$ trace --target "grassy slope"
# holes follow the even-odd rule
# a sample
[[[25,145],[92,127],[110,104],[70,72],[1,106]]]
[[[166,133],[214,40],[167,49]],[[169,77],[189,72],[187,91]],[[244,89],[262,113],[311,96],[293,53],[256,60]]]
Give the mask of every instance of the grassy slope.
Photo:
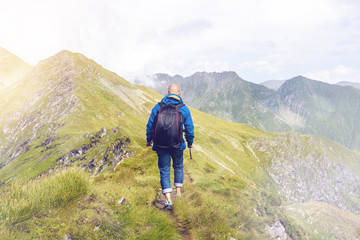
[[[151,90],[138,88],[112,73],[102,68],[92,61],[80,55],[73,55],[67,52],[63,52],[40,63],[23,84],[6,96],[7,100],[10,104],[1,106],[0,127],[13,130],[8,135],[16,142],[10,145],[10,150],[20,149],[20,145],[30,139],[32,139],[28,145],[29,151],[25,152],[1,169],[0,183],[14,176],[24,176],[25,180],[38,175],[53,165],[57,159],[90,141],[84,136],[89,133],[95,133],[104,127],[111,131],[111,129],[121,125],[116,137],[126,136],[134,140],[142,141],[145,131],[143,127],[148,109],[154,100]],[[52,148],[40,147],[49,137],[53,137]],[[9,161],[11,152],[0,157],[3,162]],[[62,67],[59,63],[58,70],[53,67],[60,61],[70,62]],[[5,146],[8,142],[3,132],[2,142]],[[69,65],[76,70],[65,72]],[[137,146],[137,141],[133,141],[133,148]],[[106,148],[110,143],[104,143],[103,149]],[[100,82],[106,80],[106,86]],[[131,105],[126,101],[137,103]],[[66,84],[65,79],[71,79]],[[69,99],[75,99],[73,104]],[[17,101],[19,95],[23,97]],[[83,70],[87,67],[91,70]]]
[[[49,125],[45,124],[40,128],[38,138],[31,139],[30,150],[22,154],[11,163],[0,170],[0,179],[5,180],[16,173],[17,178],[4,187],[0,199],[0,237],[5,238],[64,238],[66,234],[74,239],[92,238],[129,239],[181,239],[180,228],[188,228],[194,239],[227,239],[231,237],[239,239],[269,239],[264,227],[280,220],[285,225],[288,235],[296,239],[305,239],[304,229],[288,216],[281,207],[283,199],[276,193],[276,187],[267,174],[268,158],[263,158],[248,144],[252,139],[262,137],[273,138],[274,134],[263,132],[244,125],[224,121],[192,109],[196,138],[191,161],[187,149],[184,156],[185,160],[186,179],[183,198],[175,202],[173,217],[152,206],[160,188],[156,154],[150,148],[145,148],[145,125],[151,109],[162,97],[156,92],[147,88],[134,86],[112,73],[101,68],[89,59],[65,52],[66,59],[70,56],[75,59],[72,64],[80,69],[87,69],[76,76],[74,81],[78,87],[72,92],[81,102],[70,114],[60,118],[51,118],[58,124],[67,123],[56,129],[54,136],[55,140],[48,146],[55,146],[46,151],[46,146],[35,148],[49,137]],[[106,136],[101,138],[96,146],[84,154],[85,159],[70,158],[75,161],[67,165],[77,166],[87,163],[92,159],[101,163],[107,150],[112,147],[116,139],[126,137],[131,139],[130,148],[133,156],[124,160],[111,171],[103,171],[101,174],[89,177],[76,170],[58,171],[29,182],[27,180],[33,178],[56,164],[56,159],[89,143],[90,137],[95,135],[104,126],[107,130]],[[36,104],[42,107],[43,101],[51,102],[52,95],[47,95],[32,107],[29,112],[36,110]],[[67,200],[63,203],[63,189],[69,189]],[[32,135],[31,129],[26,128],[22,134],[26,136]],[[126,200],[124,205],[117,203],[123,196]],[[58,178],[62,178],[63,185],[56,184]],[[79,179],[74,186],[73,179]],[[117,133],[112,130],[119,126]],[[45,111],[44,115],[51,114]]]
[[[293,220],[304,226],[307,232],[311,234],[314,239],[350,239],[357,236],[359,237],[358,233],[360,234],[359,228],[360,224],[360,216],[344,211],[326,203],[320,202],[306,202],[308,203],[295,204],[286,206],[286,210]]]

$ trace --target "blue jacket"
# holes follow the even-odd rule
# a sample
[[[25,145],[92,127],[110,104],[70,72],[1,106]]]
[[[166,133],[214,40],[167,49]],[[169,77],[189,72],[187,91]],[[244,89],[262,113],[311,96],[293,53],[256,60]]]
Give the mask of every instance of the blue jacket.
[[[183,117],[183,126],[181,127],[185,127],[185,137],[188,144],[188,145],[192,145],[194,140],[194,127],[190,111],[186,105],[185,105],[179,108],[179,110]],[[152,110],[152,111],[147,124],[147,129],[146,134],[147,142],[149,142],[153,141],[154,133],[154,124],[155,118],[157,114],[160,109],[160,105],[156,104]],[[162,99],[162,102],[166,104],[166,105],[171,104],[176,104],[181,103],[183,102],[180,96],[179,96],[175,94],[169,94]],[[182,139],[182,144],[179,148],[178,150],[183,150],[187,147],[186,146],[184,139]],[[153,146],[153,150],[157,149],[155,143]]]

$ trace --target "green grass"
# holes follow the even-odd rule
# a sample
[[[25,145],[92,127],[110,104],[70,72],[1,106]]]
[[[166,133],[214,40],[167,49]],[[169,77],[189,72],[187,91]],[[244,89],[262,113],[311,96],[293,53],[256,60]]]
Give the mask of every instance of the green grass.
[[[87,178],[85,174],[74,170],[69,170],[67,171],[58,173],[44,180],[34,180],[23,186],[16,183],[6,188],[4,192],[1,194],[0,207],[1,224],[11,230],[16,228],[26,221],[37,215],[47,214],[51,208],[65,207],[80,197],[85,195],[88,191],[89,187]]]
[[[76,168],[71,168],[63,172],[52,174],[37,180],[31,181],[22,186],[21,184],[14,184],[5,188],[1,195],[0,206],[1,226],[0,237],[3,239],[15,237],[17,239],[44,238],[63,238],[66,234],[75,239],[155,239],[159,238],[179,239],[179,235],[171,219],[167,214],[156,209],[152,204],[156,196],[158,179],[153,177],[153,172],[157,170],[156,166],[149,168],[154,159],[150,156],[146,161],[141,162],[137,159],[132,159],[120,165],[113,174],[104,174],[91,177]],[[126,204],[117,203],[124,196]]]
[[[178,222],[187,228],[195,239],[227,239],[231,237],[239,239],[258,239],[264,229],[258,228],[265,222],[270,221],[265,210],[266,206],[259,208],[264,216],[263,221],[253,217],[253,208],[258,208],[255,202],[269,202],[267,207],[271,209],[278,203],[270,197],[265,192],[254,199],[255,195],[259,194],[259,186],[241,176],[231,174],[215,165],[210,173],[202,167],[214,163],[208,162],[207,157],[195,152],[193,161],[189,160],[188,152],[185,152],[185,167],[194,181],[191,185],[187,179],[183,193],[183,198],[176,201],[174,207],[174,216],[172,217],[154,207],[153,203],[159,191],[159,171],[157,167],[157,156],[151,149],[147,148],[138,153],[135,157],[128,159],[119,164],[113,173],[106,172],[92,177],[88,177],[77,170],[68,170],[62,175],[67,176],[76,175],[83,176],[87,190],[84,194],[63,205],[57,205],[55,200],[42,200],[42,195],[33,194],[36,190],[32,190],[29,199],[34,198],[31,210],[25,215],[18,213],[23,219],[21,224],[15,224],[3,219],[4,229],[2,233],[5,237],[14,236],[18,239],[35,237],[50,238],[56,238],[68,235],[75,239],[95,239],[99,238],[122,239],[156,239],[160,236],[170,239],[180,239]],[[12,187],[3,193],[4,199],[11,199],[6,202],[12,202],[20,196],[17,189],[35,189],[35,186],[39,186],[39,190],[50,196],[44,189],[57,178],[48,176],[36,181],[27,183],[24,187]],[[117,203],[124,196],[126,200],[126,206]],[[42,202],[47,202],[46,208],[42,207]],[[4,202],[0,202],[2,206],[7,206]]]

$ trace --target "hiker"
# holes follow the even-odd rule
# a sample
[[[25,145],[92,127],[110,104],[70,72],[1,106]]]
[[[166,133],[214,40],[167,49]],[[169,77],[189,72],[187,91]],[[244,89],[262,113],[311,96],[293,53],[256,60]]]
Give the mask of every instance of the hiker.
[[[163,209],[172,210],[171,193],[172,191],[170,178],[171,158],[173,160],[174,176],[174,185],[176,188],[176,197],[180,197],[184,179],[183,166],[183,150],[187,147],[183,138],[183,128],[185,128],[185,138],[187,142],[188,148],[192,148],[194,139],[194,126],[190,112],[187,106],[183,104],[182,98],[180,96],[180,87],[176,84],[170,84],[167,95],[157,104],[153,108],[147,124],[147,130],[146,135],[147,141],[146,146],[149,147],[153,145],[152,149],[157,152],[158,158],[158,165],[160,172],[160,181],[162,189],[162,193],[165,195],[166,203]]]

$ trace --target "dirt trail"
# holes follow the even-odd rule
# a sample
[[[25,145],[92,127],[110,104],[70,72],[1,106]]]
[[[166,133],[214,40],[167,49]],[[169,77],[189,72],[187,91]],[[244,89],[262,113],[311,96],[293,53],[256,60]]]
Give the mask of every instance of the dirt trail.
[[[189,240],[193,239],[190,232],[190,228],[189,230],[184,223],[179,220],[173,210],[163,210],[163,206],[164,207],[166,202],[165,197],[162,193],[160,188],[158,194],[153,204],[156,207],[163,211],[167,211],[172,218],[174,223],[177,227],[180,234],[184,240]],[[185,181],[191,184],[193,180],[188,173],[184,169],[184,173]],[[175,189],[171,194],[171,200],[174,204],[176,193]]]

